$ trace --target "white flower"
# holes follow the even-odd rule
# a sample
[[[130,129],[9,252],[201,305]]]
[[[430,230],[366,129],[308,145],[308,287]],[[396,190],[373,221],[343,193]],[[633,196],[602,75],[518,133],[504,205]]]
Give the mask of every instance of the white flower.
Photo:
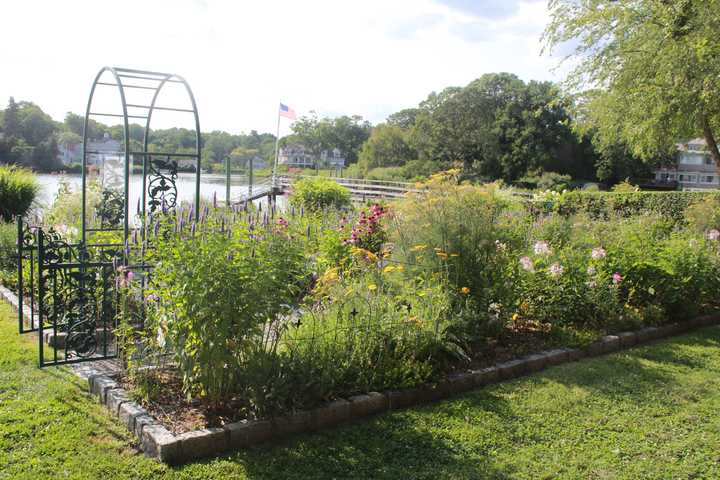
[[[590,265],[587,269],[587,274],[590,275],[594,275],[596,274],[596,270],[595,267],[591,266]]]
[[[720,240],[720,231],[716,229],[711,229],[707,234],[707,239],[708,239],[712,241],[716,241]]]
[[[158,346],[161,348],[164,348],[166,344],[166,340],[165,337],[164,332],[161,326],[158,326],[157,331],[157,338],[156,338]]]
[[[533,261],[529,257],[525,256],[521,258],[520,259],[520,263],[523,269],[529,272],[533,272],[534,270]]]
[[[551,276],[556,277],[557,277],[561,276],[564,272],[564,267],[560,264],[556,262],[556,263],[552,264],[549,269]]]
[[[551,254],[551,250],[547,242],[545,241],[537,241],[534,246],[534,253],[538,255],[547,255]]]
[[[591,255],[592,259],[598,260],[606,257],[606,251],[601,247],[597,247],[592,249]]]
[[[498,241],[500,240],[495,240],[495,246],[497,251],[500,252],[504,252],[507,250],[507,246],[505,243]]]

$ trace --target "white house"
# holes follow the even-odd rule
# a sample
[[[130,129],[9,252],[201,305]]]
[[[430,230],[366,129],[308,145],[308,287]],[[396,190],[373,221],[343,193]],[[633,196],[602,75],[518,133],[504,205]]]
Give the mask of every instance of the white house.
[[[280,149],[278,156],[278,163],[282,165],[286,165],[291,167],[308,168],[327,167],[325,168],[344,168],[345,164],[345,158],[340,150],[336,148],[329,150],[323,150],[320,154],[319,158],[315,156],[301,144],[292,144]]]
[[[707,148],[705,140],[701,138],[697,138],[684,143],[678,144],[677,165],[662,167],[655,170],[655,180],[659,183],[676,183],[684,190],[699,190],[720,188],[720,175],[718,171],[718,167],[713,160]]]

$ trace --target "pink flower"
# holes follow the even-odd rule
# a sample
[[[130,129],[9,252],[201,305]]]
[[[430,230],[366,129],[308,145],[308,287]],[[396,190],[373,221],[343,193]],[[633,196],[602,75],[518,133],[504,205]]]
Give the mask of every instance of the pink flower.
[[[597,260],[598,260],[602,259],[606,257],[606,251],[601,247],[597,247],[592,249],[591,255],[592,259]]]
[[[561,276],[564,272],[564,268],[561,264],[556,262],[556,263],[552,264],[549,270],[552,277],[557,277]]]
[[[614,285],[618,285],[622,282],[623,278],[618,272],[617,272],[612,275],[612,281]]]
[[[545,241],[537,241],[534,246],[534,253],[538,255],[547,255],[551,254],[551,250],[547,242]]]
[[[708,239],[712,241],[716,241],[720,240],[720,231],[716,229],[711,229],[707,234],[707,239]]]
[[[282,217],[281,217],[277,219],[277,224],[282,227],[288,227],[289,223],[287,220]]]
[[[525,257],[520,258],[520,263],[523,269],[527,271],[532,272],[534,271],[534,267],[533,262],[528,256],[523,256]]]

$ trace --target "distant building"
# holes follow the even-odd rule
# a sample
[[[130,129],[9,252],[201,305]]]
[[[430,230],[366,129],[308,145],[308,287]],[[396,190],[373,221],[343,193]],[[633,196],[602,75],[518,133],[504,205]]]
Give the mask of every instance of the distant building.
[[[278,163],[282,165],[286,165],[290,167],[307,168],[318,168],[322,167],[329,168],[344,168],[345,164],[345,158],[340,150],[336,148],[320,152],[319,158],[315,156],[301,144],[292,144],[280,149],[278,156]]]
[[[311,154],[303,145],[297,144],[291,144],[280,149],[278,155],[278,163],[281,165],[286,165],[290,167],[309,168],[315,168],[315,162]]]
[[[57,158],[63,165],[68,166],[74,164],[78,164],[82,162],[82,143],[72,143],[70,144],[62,144],[58,145],[58,153]]]
[[[115,161],[119,160],[124,153],[121,142],[112,139],[108,133],[105,133],[102,140],[92,140],[87,143],[86,161],[88,165],[93,165],[102,166],[109,160]]]
[[[655,182],[660,183],[677,183],[683,190],[692,190],[715,189],[720,188],[720,174],[718,174],[718,168],[711,156],[704,139],[698,138],[678,145],[677,164],[659,168],[655,170]]]
[[[336,148],[329,151],[327,150],[321,152],[320,158],[320,162],[321,166],[332,168],[345,168],[345,158],[340,150]]]
[[[104,165],[105,161],[110,159],[117,160],[123,155],[123,150],[121,142],[113,139],[106,132],[102,140],[89,140],[87,146],[87,165]],[[82,163],[82,143],[73,143],[73,144],[58,145],[58,153],[57,157],[64,165],[68,165]]]

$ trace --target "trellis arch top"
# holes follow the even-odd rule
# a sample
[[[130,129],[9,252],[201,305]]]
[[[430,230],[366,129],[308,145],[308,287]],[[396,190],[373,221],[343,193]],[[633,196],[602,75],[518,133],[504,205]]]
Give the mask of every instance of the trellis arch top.
[[[83,140],[82,185],[83,204],[82,225],[82,237],[85,242],[87,226],[87,197],[86,193],[88,162],[95,155],[113,154],[123,159],[124,175],[123,181],[124,203],[123,228],[126,239],[130,233],[129,181],[131,173],[131,163],[133,159],[142,161],[143,169],[141,202],[138,206],[138,214],[144,219],[148,202],[148,174],[158,173],[154,167],[157,158],[163,158],[164,166],[177,161],[178,157],[193,160],[196,173],[195,202],[199,204],[200,195],[201,139],[198,110],[194,95],[189,84],[182,76],[175,74],[116,67],[103,67],[96,76],[91,88],[84,119]],[[189,115],[193,119],[195,134],[195,147],[192,152],[166,152],[148,151],[153,115],[159,112],[166,112],[178,115]],[[111,152],[105,149],[101,152],[92,151],[89,125],[90,119],[102,122],[103,118],[113,118],[122,125],[123,137],[119,150]],[[188,105],[178,105],[163,103],[159,104],[158,99],[167,97],[161,94],[169,89],[168,85],[180,85],[183,89]],[[130,127],[132,123],[144,124],[142,146],[131,143]],[[117,96],[115,101],[105,102],[101,107],[97,98],[102,90],[103,94],[115,92]]]

